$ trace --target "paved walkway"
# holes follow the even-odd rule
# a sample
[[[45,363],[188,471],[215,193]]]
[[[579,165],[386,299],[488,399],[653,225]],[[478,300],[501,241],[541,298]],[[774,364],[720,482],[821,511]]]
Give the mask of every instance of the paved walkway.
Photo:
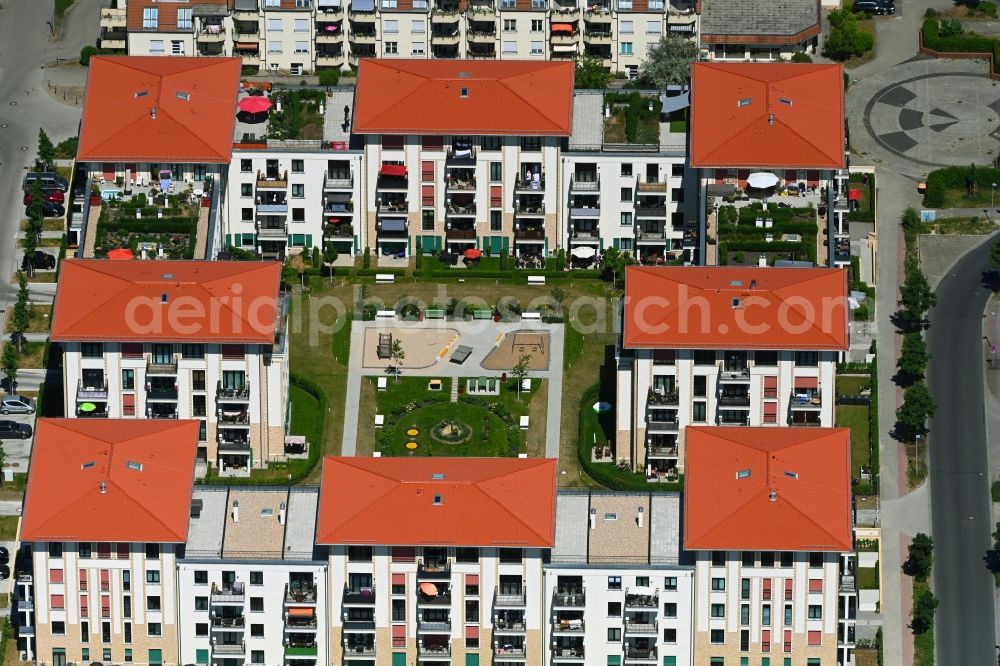
[[[497,371],[485,370],[480,363],[494,348],[497,336],[523,330],[549,331],[549,369],[528,372],[528,377],[549,380],[546,422],[546,457],[558,458],[560,445],[564,333],[564,327],[529,320],[511,323],[444,321],[401,322],[391,321],[355,322],[351,332],[351,353],[349,362],[343,438],[341,454],[347,456],[356,454],[361,382],[362,376],[382,376],[384,370],[363,367],[365,331],[372,328],[447,328],[459,330],[461,335],[445,357],[429,368],[409,369],[403,365],[403,376],[449,377],[460,378],[496,375]],[[472,355],[460,366],[447,361],[458,344],[473,347]]]

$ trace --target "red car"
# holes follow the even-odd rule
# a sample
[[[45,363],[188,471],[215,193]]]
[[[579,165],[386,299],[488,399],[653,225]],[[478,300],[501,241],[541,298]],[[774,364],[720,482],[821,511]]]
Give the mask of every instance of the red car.
[[[65,200],[65,193],[60,190],[53,190],[46,193],[46,201],[53,203],[63,204]],[[32,201],[32,196],[30,193],[26,192],[23,197],[23,205],[27,206]]]

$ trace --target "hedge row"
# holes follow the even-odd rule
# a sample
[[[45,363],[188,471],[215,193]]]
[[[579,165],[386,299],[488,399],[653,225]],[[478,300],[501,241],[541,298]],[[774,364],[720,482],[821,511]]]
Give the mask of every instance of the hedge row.
[[[97,223],[106,231],[115,231],[135,233],[196,233],[196,223],[192,218],[184,217],[166,217],[164,218],[146,218],[130,220],[119,219],[115,221],[102,220]]]
[[[926,180],[926,189],[923,200],[924,207],[931,208],[939,208],[945,205],[945,195],[948,190],[966,190],[971,182],[975,183],[979,191],[989,193],[993,183],[1000,181],[1000,169],[989,167],[978,167],[974,166],[963,166],[949,167],[936,170],[929,173]]]
[[[874,174],[869,174],[868,182],[849,180],[849,188],[868,188],[868,195],[865,199],[868,206],[867,210],[851,210],[848,212],[847,219],[854,222],[871,223],[875,222],[874,213],[875,191],[875,178]]]
[[[793,252],[797,254],[805,253],[806,257],[802,259],[797,255],[797,259],[810,261],[815,263],[816,259],[815,240],[806,237],[803,241],[798,242],[782,241],[769,242],[761,240],[757,241],[740,241],[720,243],[719,248],[719,258],[721,266],[728,262],[728,252]]]
[[[933,18],[924,20],[922,28],[923,46],[932,50],[945,53],[972,53],[993,54],[994,60],[993,66],[995,72],[1000,64],[1000,40],[976,33],[964,33],[946,36],[940,35],[940,22]]]

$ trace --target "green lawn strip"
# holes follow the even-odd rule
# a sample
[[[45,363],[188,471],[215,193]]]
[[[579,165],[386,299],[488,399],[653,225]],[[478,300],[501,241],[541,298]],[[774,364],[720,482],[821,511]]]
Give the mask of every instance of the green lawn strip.
[[[29,304],[29,325],[26,332],[31,333],[43,333],[49,331],[49,314],[51,309],[51,305]],[[10,307],[7,311],[6,318],[6,332],[11,334],[13,323],[13,312],[14,308]]]
[[[860,395],[860,392],[865,389],[870,389],[870,377],[867,375],[838,375],[836,378],[836,389],[838,394],[849,396],[855,396]]]
[[[5,515],[0,517],[0,541],[11,541],[15,538],[18,520],[18,516],[9,516]]]
[[[867,568],[869,567],[858,567],[855,572],[856,584],[858,589],[867,590],[872,590],[879,589],[879,573],[877,567]]]
[[[853,478],[860,478],[860,466],[871,467],[869,427],[869,406],[857,405],[836,405],[836,426],[851,428],[851,472]]]
[[[934,646],[934,629],[933,628],[923,633],[914,634],[914,666],[933,666],[935,653]],[[929,583],[926,581],[921,581],[913,580],[913,592],[912,596],[915,602],[923,592],[929,589]]]

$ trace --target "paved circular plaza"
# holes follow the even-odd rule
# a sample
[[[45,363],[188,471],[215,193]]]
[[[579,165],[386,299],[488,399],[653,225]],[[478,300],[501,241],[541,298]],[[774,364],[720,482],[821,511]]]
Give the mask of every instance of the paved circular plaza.
[[[868,137],[854,137],[853,145],[868,143],[857,139],[869,139],[875,142],[873,153],[882,155],[885,161],[924,171],[941,166],[990,163],[1000,152],[1000,85],[986,77],[986,63],[975,61],[917,60],[901,64],[873,78],[852,83],[852,97],[864,103],[863,116],[864,128],[852,127],[855,133],[865,132]]]

